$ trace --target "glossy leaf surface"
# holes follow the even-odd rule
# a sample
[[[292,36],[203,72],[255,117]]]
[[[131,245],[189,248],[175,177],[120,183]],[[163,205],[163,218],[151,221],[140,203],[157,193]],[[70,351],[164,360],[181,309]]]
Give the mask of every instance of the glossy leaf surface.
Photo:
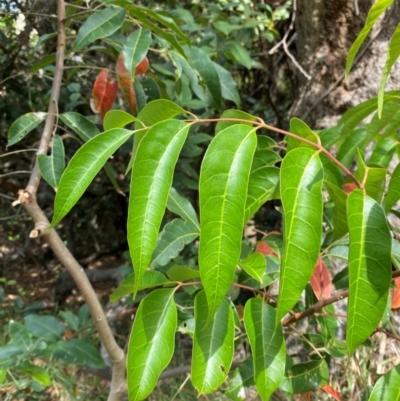
[[[94,13],[84,22],[80,28],[75,41],[74,50],[79,50],[98,39],[104,38],[111,35],[121,27],[125,18],[125,12],[124,8],[118,7],[113,5]]]
[[[72,158],[61,178],[55,200],[54,209],[54,214],[51,227],[54,227],[69,211],[76,203],[90,184],[98,172],[103,167],[107,160],[134,132],[123,129],[113,129],[96,136],[81,147]]]
[[[179,216],[199,232],[200,227],[197,215],[195,210],[191,203],[186,198],[182,196],[173,188],[171,188],[168,198],[167,205],[168,210],[175,214]]]
[[[283,160],[281,168],[281,196],[284,213],[284,255],[282,261],[279,296],[277,310],[277,322],[295,305],[313,272],[319,253],[322,232],[321,228],[323,208],[322,189],[323,173],[322,164],[317,154],[313,149],[305,148],[296,148],[288,153]]]
[[[111,109],[116,98],[118,89],[118,83],[108,76],[108,70],[102,70],[98,75],[96,79],[93,87],[92,96],[92,107],[94,112],[99,113],[102,119],[104,119],[105,114]]]
[[[400,401],[400,365],[397,365],[385,374],[379,378],[374,387],[370,397],[369,401]]]
[[[269,400],[271,395],[279,386],[284,374],[286,357],[285,354],[285,345],[282,328],[281,324],[275,325],[276,317],[275,309],[266,303],[260,298],[251,298],[246,304],[244,314],[244,322],[247,334],[248,335],[253,356],[254,376],[255,383],[257,390],[263,401]]]
[[[361,190],[356,190],[349,194],[347,208],[350,237],[349,272],[349,292],[347,329],[346,336],[349,353],[352,354],[357,347],[365,341],[378,325],[386,308],[391,278],[391,237],[384,212],[379,204],[371,198],[363,194]]]
[[[75,132],[76,132],[81,139],[86,142],[88,141],[100,133],[99,129],[90,120],[78,113],[74,112],[67,112],[59,115],[60,120]]]
[[[47,114],[41,112],[39,113],[28,113],[20,117],[16,120],[12,124],[8,133],[8,141],[7,146],[11,146],[17,143],[25,137],[29,133],[34,129],[43,121]]]
[[[149,265],[156,245],[158,234],[164,214],[172,182],[174,169],[180,152],[186,139],[190,126],[186,123],[176,120],[166,120],[152,126],[143,137],[138,146],[132,168],[128,217],[128,242],[137,282],[137,289],[142,276]]]
[[[177,326],[177,312],[175,303],[173,298],[174,292],[172,289],[159,289],[154,291],[144,298],[140,304],[134,320],[132,331],[130,336],[127,357],[127,377],[129,401],[143,400],[150,394],[156,385],[159,376],[171,360],[173,354],[175,342],[175,333]]]
[[[193,384],[200,394],[206,394],[215,391],[225,380],[229,372],[233,360],[234,344],[234,319],[232,310],[229,302],[225,299],[223,300],[211,321],[208,321],[209,315],[207,300],[205,292],[201,291],[195,298],[195,328],[193,346],[191,375]]]
[[[106,131],[115,128],[123,128],[127,125],[138,120],[135,117],[128,113],[124,111],[120,110],[110,110],[106,115],[103,122],[104,130]]]
[[[290,132],[313,143],[318,144],[320,143],[320,140],[317,134],[316,134],[301,120],[297,118],[292,118],[290,121]],[[296,148],[300,146],[315,149],[312,145],[305,143],[299,139],[289,136],[288,135],[286,139],[287,143],[287,150],[289,151]]]
[[[219,133],[210,144],[202,163],[200,177],[200,214],[201,228],[199,250],[199,264],[202,280],[207,297],[210,316],[218,309],[219,305],[232,283],[235,269],[240,257],[245,204],[252,159],[256,146],[256,134],[250,126],[238,124],[227,128]]]

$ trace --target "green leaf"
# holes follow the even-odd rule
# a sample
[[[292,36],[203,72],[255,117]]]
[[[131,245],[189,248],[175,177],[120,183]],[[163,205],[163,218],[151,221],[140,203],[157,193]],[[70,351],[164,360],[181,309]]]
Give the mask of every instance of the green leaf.
[[[252,61],[250,55],[246,49],[246,48],[242,46],[239,42],[235,41],[230,41],[228,45],[229,49],[233,56],[235,60],[241,64],[249,70],[251,69]]]
[[[13,145],[17,143],[25,137],[29,133],[34,129],[43,121],[47,114],[48,113],[39,112],[35,113],[28,113],[22,116],[15,121],[14,121],[9,130],[8,135],[9,140],[7,144],[8,147]]]
[[[165,276],[161,272],[154,270],[147,270],[144,274],[139,285],[138,290],[152,288],[166,284],[168,281]],[[135,274],[131,273],[126,277],[124,279],[120,285],[116,288],[110,296],[110,302],[117,302],[121,298],[134,292],[135,278]]]
[[[293,365],[285,372],[285,375],[281,383],[280,388],[283,390],[293,394],[299,394],[316,389],[328,383],[329,379],[329,367],[324,359],[317,360]]]
[[[169,211],[179,216],[192,226],[194,230],[200,231],[200,227],[197,215],[195,210],[192,205],[187,199],[182,196],[172,187],[169,194],[167,203],[167,207]]]
[[[20,323],[15,321],[10,321],[8,328],[12,344],[16,344],[24,351],[29,351],[33,344],[32,335],[26,327]]]
[[[400,198],[400,164],[398,164],[392,174],[389,184],[388,189],[385,200],[385,212],[388,213],[392,208],[392,207],[396,205]]]
[[[384,168],[388,168],[391,161],[394,155],[396,148],[400,143],[391,138],[382,138],[376,145],[369,160],[368,164],[372,166],[376,166]]]
[[[0,369],[0,387],[5,382],[7,375],[7,370]]]
[[[103,123],[104,130],[107,131],[114,128],[123,128],[127,125],[133,122],[138,122],[137,118],[126,112],[121,110],[110,110],[105,116]]]
[[[82,25],[79,30],[75,41],[74,50],[77,51],[98,39],[108,37],[118,30],[122,25],[125,19],[125,9],[112,5],[92,14]]]
[[[364,145],[367,132],[365,128],[361,128],[356,130],[346,138],[340,147],[337,154],[337,159],[346,167],[350,167],[354,160],[357,154],[357,148],[363,148],[363,143]]]
[[[334,202],[333,219],[333,240],[335,241],[341,238],[348,233],[347,214],[347,194],[340,188],[334,185],[329,182],[325,181],[325,186],[328,191],[330,199]]]
[[[127,357],[127,377],[129,401],[143,400],[151,393],[157,383],[159,375],[162,371],[169,363],[173,354],[175,342],[175,333],[177,326],[177,312],[173,297],[175,291],[171,289],[159,289],[154,291],[144,298],[140,304],[134,320],[132,331],[130,336]]]
[[[152,39],[150,30],[145,28],[139,28],[131,33],[126,40],[123,50],[124,59],[124,63],[133,81],[135,74],[135,69],[138,64],[143,60],[147,53],[148,49],[152,42]]]
[[[244,313],[244,324],[249,339],[253,357],[254,375],[256,388],[263,401],[269,400],[271,395],[279,386],[284,375],[286,358],[285,351],[285,343],[281,324],[275,325],[276,317],[276,310],[269,305],[260,298],[253,298],[246,302]]]
[[[281,196],[284,213],[284,254],[282,261],[279,296],[277,310],[277,323],[295,305],[312,274],[319,254],[322,232],[323,199],[322,194],[323,168],[317,152],[309,148],[299,147],[286,154],[281,166]]]
[[[256,252],[251,254],[244,259],[240,261],[239,266],[248,274],[256,280],[263,284],[264,280],[264,276],[266,275],[266,265],[267,267],[265,256],[258,252]]]
[[[64,333],[65,327],[61,324],[59,320],[52,316],[29,315],[24,318],[25,325],[28,330],[33,336],[42,338],[49,341],[55,341],[59,340]]]
[[[58,186],[60,179],[65,167],[65,155],[63,141],[59,135],[54,135],[52,143],[52,152],[50,156],[44,155],[38,155],[38,163],[40,171],[42,175],[45,180],[51,187],[55,188]]]
[[[342,172],[335,163],[324,154],[320,154],[320,159],[323,165],[324,171],[324,177],[325,181],[329,182],[336,186],[340,188],[343,186],[344,182]]]
[[[325,346],[326,345],[331,342],[329,341],[334,338],[338,325],[338,318],[337,320],[335,309],[333,305],[328,305],[320,311],[322,312],[318,317],[317,315],[317,320],[319,324],[320,328],[321,335],[323,338]]]
[[[69,363],[88,366],[89,368],[98,369],[104,368],[106,366],[100,354],[99,350],[87,341],[79,339],[72,339],[68,341],[60,341],[56,344],[54,348],[54,356],[58,358],[63,360],[64,362]]]
[[[235,269],[240,257],[245,205],[251,165],[257,139],[253,128],[242,124],[238,124],[227,128],[216,135],[207,150],[202,163],[200,177],[200,213],[201,229],[199,249],[199,264],[202,281],[207,296],[210,318],[215,313],[232,283]]]
[[[384,212],[379,204],[371,198],[363,194],[361,190],[355,190],[349,195],[347,205],[350,236],[349,271],[349,290],[347,332],[347,347],[351,355],[357,347],[364,342],[375,329],[382,317],[386,307],[391,279],[391,237]]]
[[[59,115],[60,120],[65,124],[71,129],[78,134],[81,139],[86,142],[88,141],[100,133],[99,129],[88,119],[80,114],[75,112],[67,112]]]
[[[70,311],[60,311],[59,314],[60,316],[64,321],[67,325],[68,328],[74,331],[78,331],[79,327],[79,321],[78,316]]]
[[[122,129],[112,129],[96,136],[86,143],[75,153],[63,174],[61,178],[55,200],[54,209],[54,215],[51,224],[51,228],[55,227],[58,223],[70,210],[76,203],[93,180],[96,175],[104,165],[112,154],[125,142],[126,142],[133,133],[133,131]]]
[[[353,63],[355,57],[360,47],[369,33],[375,23],[383,12],[392,4],[394,0],[378,0],[371,8],[367,16],[367,19],[365,25],[352,45],[348,53],[346,64],[346,70],[345,74],[347,78]]]
[[[52,53],[42,57],[38,62],[34,64],[29,68],[29,72],[32,73],[36,73],[41,69],[43,69],[51,65],[52,67],[56,60],[56,53]]]
[[[240,365],[234,372],[229,382],[227,388],[224,393],[234,401],[245,401],[246,393],[245,389],[250,387],[254,385],[254,381],[253,364],[252,358],[248,358],[243,362]]]
[[[175,165],[188,133],[190,125],[179,120],[166,120],[156,124],[149,129],[139,143],[137,148],[132,170],[128,218],[128,241],[132,260],[137,279],[135,295],[143,273],[149,265],[156,245],[158,233],[165,210],[172,182]]]
[[[386,83],[389,73],[400,54],[400,24],[398,24],[393,34],[389,43],[386,61],[383,73],[382,74],[381,81],[378,93],[378,113],[380,117],[382,113],[384,91]],[[393,0],[389,0],[391,4]]]
[[[319,136],[312,131],[303,121],[297,118],[292,118],[290,121],[290,132],[313,143],[317,144],[321,143],[320,142]],[[286,137],[287,145],[287,151],[289,151],[300,146],[315,149],[312,145],[305,143],[299,139],[292,137],[288,136]]]
[[[221,90],[221,84],[218,72],[216,68],[214,63],[210,60],[209,56],[200,49],[201,48],[195,47],[189,48],[185,46],[185,51],[187,56],[191,63],[197,71],[202,79],[204,83],[207,88],[212,100],[214,106],[218,109],[221,107],[222,95]]]
[[[173,265],[172,267],[168,269],[167,274],[168,278],[172,281],[182,282],[199,278],[201,273],[197,270],[192,269],[184,266],[177,265]]]
[[[240,124],[244,124],[252,127],[255,125],[251,122],[257,122],[257,118],[241,110],[230,109],[223,112],[221,116],[221,120],[217,122],[215,129],[215,134],[217,134],[221,131],[233,125]],[[257,136],[258,144],[259,142],[261,136]],[[248,120],[249,122],[248,124],[243,120]],[[243,121],[234,121],[236,120],[241,120]],[[229,119],[233,119],[230,122]]]
[[[222,384],[227,377],[233,360],[234,348],[234,319],[233,312],[229,303],[225,298],[223,300],[210,322],[208,321],[209,313],[205,291],[200,291],[195,298],[195,329],[193,343],[192,363],[191,376],[193,385],[198,391],[199,395],[213,392]]]
[[[370,397],[368,401],[400,401],[400,365],[397,365],[380,377],[378,381],[376,382]]]
[[[386,177],[386,169],[380,168],[375,168],[369,167],[365,164],[364,160],[364,156],[362,152],[358,149],[358,165],[359,167],[357,173],[359,181],[363,182],[366,193],[368,195],[380,203],[385,189]]]
[[[52,381],[50,376],[48,372],[44,369],[38,366],[32,364],[28,362],[26,362],[22,365],[18,366],[18,370],[23,373],[28,374],[31,378],[35,380],[44,386],[48,386],[50,385]]]
[[[232,77],[231,73],[218,64],[213,62],[213,64],[217,72],[221,88],[221,94],[224,99],[234,102],[237,107],[241,106],[240,105],[240,95],[239,95],[236,81]],[[216,94],[217,96],[217,91],[215,90]]]
[[[163,229],[158,238],[156,247],[153,254],[151,265],[154,268],[164,266],[176,257],[177,257],[186,245],[194,241],[199,235],[199,230],[187,222],[179,218],[177,218],[166,224]]]

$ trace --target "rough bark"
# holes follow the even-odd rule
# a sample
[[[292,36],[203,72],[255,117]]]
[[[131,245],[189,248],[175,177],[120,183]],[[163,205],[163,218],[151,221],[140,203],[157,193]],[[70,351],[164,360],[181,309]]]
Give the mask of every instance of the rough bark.
[[[291,116],[296,116],[303,119],[314,128],[323,128],[334,124],[340,116],[349,108],[376,95],[378,90],[380,79],[385,61],[388,42],[400,18],[400,7],[395,3],[376,24],[361,49],[359,58],[356,62],[348,79],[344,82],[344,71],[347,54],[351,45],[364,25],[368,12],[374,0],[337,0],[333,1],[317,0],[299,0],[297,4],[296,25],[297,36],[296,41],[297,52],[296,56],[298,61],[311,76],[312,80],[307,80],[301,73],[297,71],[298,81],[297,97],[290,111]],[[395,66],[387,83],[387,90],[400,88],[400,69]]]

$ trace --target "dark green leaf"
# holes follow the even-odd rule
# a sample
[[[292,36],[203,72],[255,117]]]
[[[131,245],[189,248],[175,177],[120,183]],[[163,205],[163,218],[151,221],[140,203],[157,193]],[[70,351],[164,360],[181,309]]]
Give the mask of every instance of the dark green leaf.
[[[11,146],[17,143],[25,137],[29,133],[34,129],[43,121],[47,114],[48,113],[39,112],[35,113],[28,113],[22,116],[13,122],[8,133],[8,138],[9,140],[7,146]]]
[[[144,400],[152,391],[157,384],[158,378],[162,371],[169,363],[173,354],[175,342],[175,333],[177,326],[177,312],[173,297],[175,291],[171,289],[158,289],[149,294],[140,304],[134,320],[132,331],[130,336],[127,357],[127,371],[128,393],[130,401]]]
[[[341,238],[348,233],[347,214],[347,199],[348,195],[341,189],[334,185],[329,182],[325,181],[325,185],[328,191],[330,199],[334,202],[333,219],[333,237],[334,241]]]
[[[55,341],[59,340],[64,333],[65,327],[61,324],[59,320],[52,316],[32,315],[25,316],[24,322],[26,327],[33,336],[42,338],[49,341]]]
[[[14,321],[10,321],[8,328],[12,344],[18,345],[23,351],[29,351],[33,344],[32,335],[25,326],[18,322]]]
[[[168,278],[172,281],[182,282],[199,278],[201,273],[197,270],[192,269],[184,266],[177,265],[173,265],[172,267],[168,269],[167,274]]]
[[[221,87],[221,94],[224,99],[234,102],[237,107],[241,106],[240,105],[240,97],[239,95],[236,81],[232,77],[231,73],[218,64],[213,62],[213,64],[218,74],[219,80]],[[217,93],[215,90],[215,96]]]
[[[400,198],[400,164],[398,164],[392,174],[389,184],[388,189],[385,200],[385,212],[388,213],[393,206],[397,203]]]
[[[67,112],[59,115],[60,120],[65,123],[68,127],[78,134],[81,139],[86,142],[88,141],[100,133],[97,127],[89,120],[85,117],[78,113],[74,112]]]
[[[239,42],[235,41],[230,41],[229,44],[229,49],[233,56],[236,61],[241,64],[249,70],[251,69],[252,61],[249,53],[244,46],[242,46]]]
[[[240,364],[240,365],[234,372],[230,380],[229,381],[227,389],[225,390],[225,394],[229,396],[233,401],[244,401],[246,398],[246,388],[249,388],[254,385],[254,381],[253,362],[250,357]]]
[[[54,135],[52,143],[52,152],[50,156],[44,155],[38,155],[38,163],[40,171],[44,179],[51,187],[55,188],[57,187],[65,167],[65,155],[63,141],[59,135]]]

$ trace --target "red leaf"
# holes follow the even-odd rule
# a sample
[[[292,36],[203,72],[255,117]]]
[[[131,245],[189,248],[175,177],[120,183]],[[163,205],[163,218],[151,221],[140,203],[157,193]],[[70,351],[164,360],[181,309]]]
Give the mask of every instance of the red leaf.
[[[321,298],[328,299],[331,295],[332,285],[328,269],[327,267],[320,257],[319,257],[317,262],[312,276],[310,280],[310,284],[318,300]]]
[[[136,66],[135,71],[135,75],[139,75],[144,74],[148,71],[149,67],[149,61],[147,57],[146,57]]]
[[[391,309],[399,309],[400,307],[400,277],[394,279],[397,288],[393,289],[392,292],[392,298]]]
[[[91,103],[92,109],[95,113],[100,113],[101,118],[103,119],[106,113],[111,109],[117,95],[118,87],[118,83],[108,76],[108,70],[106,69],[99,73],[94,84],[92,95],[92,99]]]
[[[260,253],[264,255],[265,256],[271,255],[274,256],[278,256],[276,253],[266,242],[260,241],[256,246],[256,247],[255,251]]]
[[[347,194],[349,194],[353,191],[358,188],[356,184],[352,183],[347,183],[342,186],[343,191]]]
[[[137,103],[136,96],[132,80],[131,81],[130,75],[124,63],[123,53],[121,53],[118,58],[116,65],[116,71],[120,87],[129,106],[133,114],[136,115],[137,109]]]
[[[341,401],[340,393],[332,388],[330,385],[325,385],[320,388],[323,390],[327,393],[331,395],[331,396],[335,398],[336,399],[334,400]]]

